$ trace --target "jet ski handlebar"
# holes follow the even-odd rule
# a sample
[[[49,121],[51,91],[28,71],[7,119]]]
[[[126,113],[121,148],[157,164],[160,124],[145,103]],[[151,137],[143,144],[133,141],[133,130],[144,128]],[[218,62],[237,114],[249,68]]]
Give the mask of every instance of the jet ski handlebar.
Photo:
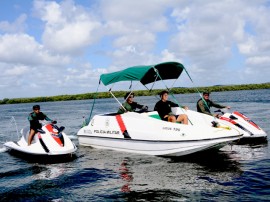
[[[224,114],[228,112],[229,110],[226,108],[221,108],[223,109],[219,109],[214,111],[215,113],[219,113],[223,115]]]
[[[57,121],[56,120],[50,121],[43,120],[39,120],[39,123],[43,125],[50,124],[54,124],[52,125],[57,124]]]

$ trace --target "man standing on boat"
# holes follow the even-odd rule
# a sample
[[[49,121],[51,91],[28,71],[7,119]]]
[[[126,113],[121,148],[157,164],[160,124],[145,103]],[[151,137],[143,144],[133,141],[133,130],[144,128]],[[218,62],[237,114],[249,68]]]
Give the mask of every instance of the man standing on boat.
[[[34,105],[33,108],[33,112],[29,114],[28,119],[30,123],[30,132],[28,138],[28,146],[31,145],[32,140],[35,134],[36,132],[37,134],[37,130],[42,128],[42,126],[39,122],[39,120],[42,120],[51,121],[52,123],[56,123],[56,121],[54,121],[47,117],[48,116],[40,111],[40,106],[38,105]]]
[[[149,108],[147,106],[141,105],[136,102],[133,101],[134,95],[134,93],[132,92],[128,92],[124,97],[125,101],[126,100],[119,109],[117,113],[121,114],[127,112],[127,111],[134,112],[137,108],[140,109],[142,110],[140,111],[145,111]]]
[[[168,100],[168,91],[164,90],[159,94],[161,99],[161,100],[157,102],[154,108],[155,111],[157,111],[161,119],[165,121],[174,122],[181,122],[184,124],[188,124],[188,118],[186,114],[176,115],[173,114],[171,110],[171,107],[179,107],[179,105],[175,103]],[[187,110],[189,108],[185,106],[183,106],[181,107]]]
[[[216,103],[210,100],[209,97],[210,93],[208,92],[203,92],[203,98],[200,98],[197,102],[197,110],[198,112],[207,114],[211,116],[218,117],[220,116],[217,114],[212,114],[210,111],[210,107],[213,107],[211,106],[218,108],[225,108],[230,109],[230,106],[224,106]]]

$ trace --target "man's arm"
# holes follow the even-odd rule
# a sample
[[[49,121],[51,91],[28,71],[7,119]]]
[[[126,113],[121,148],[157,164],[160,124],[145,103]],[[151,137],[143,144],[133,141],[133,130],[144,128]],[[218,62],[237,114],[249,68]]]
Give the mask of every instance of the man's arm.
[[[166,101],[169,102],[170,102],[170,106],[173,107],[179,107],[179,105],[171,101]]]
[[[186,106],[180,106],[177,104],[171,101],[169,101],[172,108],[173,107],[180,107],[186,110],[188,110],[188,107]]]
[[[39,112],[43,114],[45,120],[48,121],[52,122],[54,120],[51,119],[45,114],[41,112]]]
[[[226,108],[226,106],[221,105],[212,101],[209,102],[211,102],[211,106],[218,108]]]

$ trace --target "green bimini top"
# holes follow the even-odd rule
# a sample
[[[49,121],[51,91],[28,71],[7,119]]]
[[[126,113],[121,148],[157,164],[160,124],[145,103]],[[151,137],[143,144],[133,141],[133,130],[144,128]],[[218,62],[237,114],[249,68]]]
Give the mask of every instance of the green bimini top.
[[[164,62],[166,63],[155,64],[157,65],[141,66],[136,66],[127,68],[121,71],[114,72],[100,75],[100,79],[105,86],[109,85],[110,84],[122,81],[139,81],[144,85],[160,80],[176,79],[180,76],[182,72],[185,67],[181,64],[176,62]]]

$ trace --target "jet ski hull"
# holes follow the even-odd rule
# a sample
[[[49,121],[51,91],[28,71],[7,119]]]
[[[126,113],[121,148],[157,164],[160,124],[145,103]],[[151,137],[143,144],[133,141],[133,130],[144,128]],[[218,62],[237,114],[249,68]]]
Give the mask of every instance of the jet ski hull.
[[[62,160],[71,158],[71,159],[75,157],[75,153],[77,149],[76,145],[72,142],[64,132],[58,130],[59,128],[51,124],[47,124],[42,127],[42,132],[35,133],[32,143],[28,146],[27,142],[29,133],[29,127],[26,127],[21,130],[21,137],[19,141],[10,141],[5,143],[4,145],[10,153],[16,156],[29,160],[39,161],[58,160]]]
[[[261,128],[254,122],[249,118],[243,114],[237,111],[235,111],[231,113],[225,113],[221,116],[219,120],[224,122],[224,121],[230,124],[230,126],[235,128],[241,131],[242,134],[243,132],[243,137],[240,139],[242,140],[246,139],[246,141],[250,140],[254,140],[256,139],[257,141],[262,140],[266,140],[267,136],[266,132]]]

